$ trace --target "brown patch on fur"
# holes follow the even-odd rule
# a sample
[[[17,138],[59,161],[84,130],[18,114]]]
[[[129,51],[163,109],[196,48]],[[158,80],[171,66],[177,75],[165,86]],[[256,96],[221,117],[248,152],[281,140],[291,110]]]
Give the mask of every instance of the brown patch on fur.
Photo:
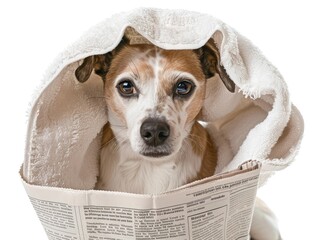
[[[186,122],[189,123],[193,121],[198,115],[200,112],[202,108],[205,95],[205,87],[203,87],[194,94],[196,94],[193,99],[191,103],[186,110],[187,112],[187,118]]]
[[[213,175],[214,174],[217,162],[217,151],[216,147],[210,137],[208,133],[203,126],[196,121],[193,126],[189,138],[190,136],[192,147],[194,153],[202,158],[202,162],[200,170],[197,175],[197,179],[190,179],[193,180],[199,180]]]
[[[198,55],[192,50],[163,50],[161,53],[165,59],[166,63],[165,67],[165,71],[168,70],[176,70],[184,72],[187,72],[191,74],[199,81],[205,81],[205,77],[202,70],[201,64],[199,60]]]
[[[150,49],[156,47],[145,45],[138,45],[134,46],[125,46],[115,55],[106,78],[111,81],[115,79],[120,73],[127,71],[131,72],[139,78],[139,80],[148,79],[154,77],[153,70],[147,62],[142,59],[145,58],[145,53],[150,54]]]
[[[110,127],[110,123],[109,122],[105,124],[103,128],[103,132],[101,146],[103,148],[111,142],[111,141],[115,139],[114,135]]]
[[[157,113],[161,114],[164,110],[164,106],[165,108],[164,104],[158,104],[156,107],[156,109]]]

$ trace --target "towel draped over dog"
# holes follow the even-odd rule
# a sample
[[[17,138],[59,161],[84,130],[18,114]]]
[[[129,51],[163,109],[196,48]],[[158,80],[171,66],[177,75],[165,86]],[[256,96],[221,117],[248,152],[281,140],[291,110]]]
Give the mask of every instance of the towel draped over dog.
[[[106,113],[107,109],[103,95],[103,82],[94,73],[86,83],[80,83],[76,80],[74,72],[84,58],[88,56],[107,53],[117,46],[125,34],[131,44],[150,43],[165,49],[196,49],[201,47],[212,37],[220,50],[222,64],[236,85],[235,93],[228,92],[217,75],[208,80],[202,120],[208,123],[207,128],[218,147],[218,161],[216,173],[235,169],[243,162],[252,159],[261,161],[263,165],[260,183],[264,184],[271,174],[288,166],[293,160],[298,150],[303,131],[303,120],[297,109],[291,104],[286,83],[278,71],[248,39],[226,24],[212,16],[180,10],[138,9],[131,12],[115,15],[90,29],[76,42],[59,55],[54,63],[49,69],[34,101],[30,112],[24,162],[22,172],[23,178],[30,184],[78,189],[94,189],[98,174],[101,132],[107,121]]]

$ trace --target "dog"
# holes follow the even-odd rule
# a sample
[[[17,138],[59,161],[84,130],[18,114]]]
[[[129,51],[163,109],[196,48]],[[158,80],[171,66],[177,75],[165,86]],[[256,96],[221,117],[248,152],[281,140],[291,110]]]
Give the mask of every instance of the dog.
[[[229,77],[221,63],[218,48],[212,39],[199,49],[191,50],[166,50],[151,44],[141,44],[131,45],[124,38],[115,50],[105,54],[90,56],[84,59],[81,65],[76,69],[75,74],[78,81],[82,83],[88,80],[92,72],[100,76],[104,83],[104,96],[106,101],[108,122],[103,128],[102,145],[100,159],[100,169],[96,189],[144,194],[156,194],[171,190],[193,181],[214,175],[217,159],[217,148],[204,127],[198,122],[205,97],[206,82],[217,73],[230,93],[235,91],[235,84]]]

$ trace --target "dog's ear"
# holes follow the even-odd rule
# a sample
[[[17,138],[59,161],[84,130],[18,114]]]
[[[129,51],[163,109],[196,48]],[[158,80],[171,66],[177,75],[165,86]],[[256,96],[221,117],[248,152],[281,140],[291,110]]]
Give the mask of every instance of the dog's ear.
[[[79,82],[83,83],[88,80],[94,68],[94,72],[101,77],[103,81],[105,81],[106,75],[110,67],[113,56],[119,52],[126,44],[127,46],[127,41],[126,37],[123,37],[123,38],[119,44],[115,49],[110,52],[105,54],[99,55],[90,56],[84,59],[81,65],[76,69],[75,74],[76,77]]]
[[[94,56],[90,56],[84,59],[82,64],[76,69],[75,74],[76,77],[79,82],[83,83],[83,82],[87,81],[90,76],[93,69],[93,66]]]
[[[98,75],[104,80],[110,65],[112,57],[112,53],[106,53],[108,54],[90,56],[84,59],[82,64],[76,69],[75,74],[76,77],[79,82],[83,83],[88,80],[94,68],[94,72]]]
[[[207,79],[208,78],[213,77],[215,73],[217,73],[221,79],[228,90],[233,93],[235,90],[235,85],[228,75],[225,69],[221,64],[219,51],[213,39],[210,39],[203,47],[197,50],[203,69],[204,73]]]
[[[95,55],[94,58],[94,72],[101,77],[103,81],[105,81],[106,75],[108,71],[111,64],[111,63],[113,56],[113,52],[111,52],[106,54],[100,55]]]

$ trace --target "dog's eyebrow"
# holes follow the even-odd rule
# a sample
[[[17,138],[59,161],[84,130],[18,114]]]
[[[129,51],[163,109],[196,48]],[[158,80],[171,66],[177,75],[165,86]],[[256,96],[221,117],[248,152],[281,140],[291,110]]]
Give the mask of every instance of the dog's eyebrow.
[[[177,81],[184,78],[185,79],[194,80],[192,81],[197,82],[197,80],[191,73],[187,72],[177,71],[172,71],[174,72],[170,73],[170,78],[171,76],[172,80],[176,82]]]
[[[141,79],[141,77],[137,67],[133,60],[134,59],[130,59],[130,62],[129,67],[131,71],[136,79]],[[135,72],[132,68],[131,65],[132,63],[135,69]]]
[[[182,73],[183,72],[174,72],[172,75],[172,77],[174,81],[178,81],[179,80]]]

